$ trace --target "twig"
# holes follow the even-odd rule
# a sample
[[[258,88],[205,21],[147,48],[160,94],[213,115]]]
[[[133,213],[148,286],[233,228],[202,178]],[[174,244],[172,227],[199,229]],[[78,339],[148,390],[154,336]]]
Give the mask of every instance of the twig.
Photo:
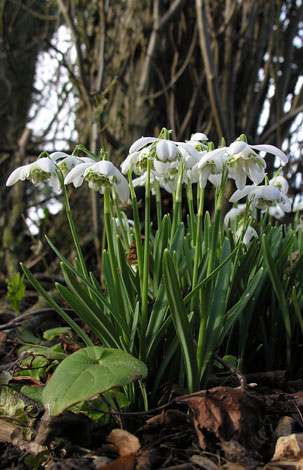
[[[236,376],[239,381],[241,388],[242,391],[244,392],[246,389],[246,379],[242,372],[235,368],[231,366],[223,359],[216,354],[214,352],[214,355],[213,355],[216,361],[223,365],[224,368],[229,371],[234,375]]]
[[[21,325],[22,322],[34,316],[36,316],[47,313],[55,312],[56,311],[52,308],[44,308],[33,312],[29,312],[18,316],[6,323],[7,324],[0,325],[0,331],[11,329],[15,328]],[[62,309],[67,312],[71,312],[74,310],[67,308]]]

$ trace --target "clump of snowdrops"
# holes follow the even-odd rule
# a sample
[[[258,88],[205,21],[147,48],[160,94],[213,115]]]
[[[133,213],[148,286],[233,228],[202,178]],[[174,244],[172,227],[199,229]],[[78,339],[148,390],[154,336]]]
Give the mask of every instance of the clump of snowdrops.
[[[143,137],[133,143],[120,170],[113,165],[104,151],[98,157],[79,144],[71,156],[62,152],[42,153],[35,162],[16,169],[8,178],[7,185],[26,179],[34,183],[47,182],[56,190],[62,190],[66,212],[78,257],[73,264],[62,256],[50,239],[46,238],[60,259],[65,285],[57,283],[56,287],[64,300],[97,337],[103,347],[124,351],[148,365],[147,380],[140,382],[140,394],[145,409],[155,398],[160,386],[166,383],[177,383],[192,392],[206,386],[215,364],[214,353],[233,356],[240,368],[249,367],[254,358],[263,357],[267,368],[274,366],[277,357],[283,367],[292,367],[294,345],[303,332],[302,307],[303,303],[301,258],[303,249],[302,230],[296,214],[293,224],[287,225],[272,222],[291,212],[291,202],[287,196],[288,185],[279,168],[270,180],[266,172],[266,158],[274,158],[283,165],[288,159],[284,152],[271,145],[249,145],[244,134],[228,146],[222,141],[218,148],[202,133],[193,134],[189,142],[170,141],[170,132],[164,128],[158,137]],[[104,286],[87,270],[70,209],[66,188],[71,182],[75,188],[86,182],[92,190],[103,193],[106,248],[101,255]],[[51,298],[26,267],[22,265],[25,274],[39,292],[76,332],[85,347],[92,347],[92,340],[66,312]],[[144,220],[140,220],[135,190],[137,186],[145,186]],[[162,212],[161,196],[166,192],[171,193],[173,207],[171,215]],[[204,210],[205,191],[214,193],[214,205],[210,211]],[[225,215],[222,210],[230,184],[237,189],[229,197],[230,209]],[[125,203],[132,201],[132,219],[123,212],[119,199]],[[151,224],[151,197],[156,209],[157,223]],[[135,402],[136,389],[133,385],[128,390],[130,400]]]

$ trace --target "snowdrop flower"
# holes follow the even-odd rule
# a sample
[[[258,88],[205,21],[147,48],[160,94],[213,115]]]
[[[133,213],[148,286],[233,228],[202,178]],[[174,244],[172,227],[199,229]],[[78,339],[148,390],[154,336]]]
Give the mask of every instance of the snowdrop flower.
[[[122,224],[125,229],[127,226],[127,224],[130,226],[134,227],[134,221],[131,219],[127,219],[127,223],[126,220],[122,219]],[[120,222],[118,218],[115,218],[116,227],[119,228],[120,228]]]
[[[260,184],[264,178],[266,165],[264,158],[260,157],[254,150],[263,151],[273,154],[280,159],[283,163],[287,163],[288,159],[284,152],[274,146],[265,144],[257,145],[249,145],[245,142],[241,140],[237,140],[228,147],[223,147],[221,150],[222,153],[226,152],[227,158],[227,163],[230,177],[235,180],[236,185],[238,189],[243,189],[246,183],[246,178],[248,177],[256,184]]]
[[[73,155],[69,155],[63,152],[55,152],[50,154],[50,158],[55,161],[57,166],[62,172],[65,178],[69,172],[76,166],[85,163],[90,165],[96,163],[96,160],[88,157],[80,157]],[[79,177],[74,179],[73,182],[74,187],[78,187],[82,184],[83,180],[83,176],[79,176]]]
[[[193,134],[192,134],[190,139],[188,142],[186,139],[186,143],[188,143],[192,145],[196,150],[201,151],[207,150],[208,146],[208,137],[203,133],[198,132]]]
[[[103,160],[101,161],[92,163],[87,163],[79,164],[70,171],[66,177],[64,183],[67,184],[72,182],[81,176],[88,182],[90,188],[103,194],[106,187],[114,187],[121,200],[126,201],[129,199],[129,189],[128,182],[122,174],[110,161]]]
[[[163,175],[171,171],[171,170],[178,169],[182,162],[182,155],[177,146],[174,142],[167,140],[162,139],[157,142],[156,147],[156,151],[154,161],[154,168],[158,175]]]
[[[300,211],[302,211],[303,209],[303,200],[300,201],[294,205],[293,212]]]
[[[282,219],[285,215],[285,213],[281,207],[279,206],[273,206],[269,207],[269,215],[277,219],[278,220]]]
[[[135,141],[131,146],[129,150],[129,154],[131,154],[140,150],[147,145],[160,140],[159,138],[149,137],[141,137],[141,138]]]
[[[144,174],[133,180],[133,187],[144,186],[146,185],[147,176],[147,172],[144,173]],[[155,185],[157,184],[157,180],[156,179],[153,170],[150,174],[150,186],[152,194],[154,195],[156,194],[156,190]]]
[[[244,215],[246,207],[246,204],[240,204],[236,207],[234,207],[229,210],[226,214],[224,218],[224,225],[226,228],[230,225],[233,225],[234,221],[236,217],[240,218],[243,214]]]
[[[256,186],[246,186],[242,189],[237,191],[233,194],[229,200],[230,202],[234,202],[239,200],[248,195],[248,199],[250,202],[250,207],[264,210],[268,207],[278,205],[286,212],[291,212],[291,203],[287,196],[278,189],[272,186],[266,185]]]
[[[58,177],[56,173],[56,165],[50,158],[46,157],[41,157],[43,158],[38,158],[35,162],[21,166],[14,170],[11,174],[7,180],[6,185],[10,186],[14,184],[19,180],[23,181],[27,179],[27,180],[31,180],[34,185],[36,185],[40,182],[45,182],[43,181],[49,180],[50,185],[57,191],[61,190],[60,189],[60,182]]]
[[[248,226],[243,237],[243,240],[242,240],[245,245],[248,245],[252,238],[256,237],[257,239],[258,237],[258,235],[256,231],[253,227],[249,226]],[[236,240],[237,240],[241,237],[242,231],[242,227],[240,227],[237,231],[235,235]]]
[[[274,177],[269,181],[269,185],[273,186],[279,189],[282,193],[287,194],[289,187],[289,185],[286,179],[282,176],[278,175],[279,176]]]
[[[209,152],[204,152],[199,162],[189,173],[189,177],[193,177],[193,181],[198,175],[199,184],[201,188],[205,188],[208,179],[209,180],[213,175],[212,182],[215,186],[219,186],[221,184],[221,180],[223,168],[223,166],[226,160],[225,154],[221,152],[221,149],[217,149]]]

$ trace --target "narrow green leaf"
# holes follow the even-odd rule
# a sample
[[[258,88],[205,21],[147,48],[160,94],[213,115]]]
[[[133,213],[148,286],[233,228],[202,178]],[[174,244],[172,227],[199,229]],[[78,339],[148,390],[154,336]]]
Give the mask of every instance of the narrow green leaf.
[[[193,337],[187,313],[184,306],[177,275],[172,258],[168,250],[165,250],[163,257],[163,270],[165,285],[170,311],[182,351],[186,372],[188,387],[190,393],[198,390],[199,386],[197,362],[196,359]]]
[[[71,326],[71,327],[79,336],[84,342],[87,346],[94,345],[90,339],[77,323],[61,308],[45,290],[39,282],[35,278],[25,265],[21,263],[21,266],[25,274],[33,286],[42,296],[48,303],[61,317],[65,322]]]

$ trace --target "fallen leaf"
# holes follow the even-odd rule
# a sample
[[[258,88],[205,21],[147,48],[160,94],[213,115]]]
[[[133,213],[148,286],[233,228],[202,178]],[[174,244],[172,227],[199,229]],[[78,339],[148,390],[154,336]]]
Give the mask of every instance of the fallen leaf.
[[[130,455],[131,454],[135,454],[140,448],[140,443],[138,438],[134,435],[122,429],[116,428],[118,429],[113,429],[107,438],[107,441],[115,445],[117,452],[121,457]]]
[[[97,468],[96,470],[134,470],[135,454],[127,454],[129,455],[122,456],[112,462]]]
[[[284,458],[292,458],[303,457],[303,433],[296,433],[298,434],[293,433],[286,436],[279,437],[276,443],[275,452],[272,460],[280,460]]]
[[[44,384],[40,381],[37,379],[30,376],[14,376],[16,377],[12,377],[11,381],[29,383],[35,386],[40,387],[44,387]]]
[[[223,387],[217,387],[212,389],[176,398],[176,403],[181,404],[185,404],[192,410],[193,420],[200,447],[206,449],[208,438],[223,441],[237,440],[244,446],[256,449],[262,445],[262,428],[264,420],[265,410],[265,406],[263,401],[253,395],[235,388]]]

